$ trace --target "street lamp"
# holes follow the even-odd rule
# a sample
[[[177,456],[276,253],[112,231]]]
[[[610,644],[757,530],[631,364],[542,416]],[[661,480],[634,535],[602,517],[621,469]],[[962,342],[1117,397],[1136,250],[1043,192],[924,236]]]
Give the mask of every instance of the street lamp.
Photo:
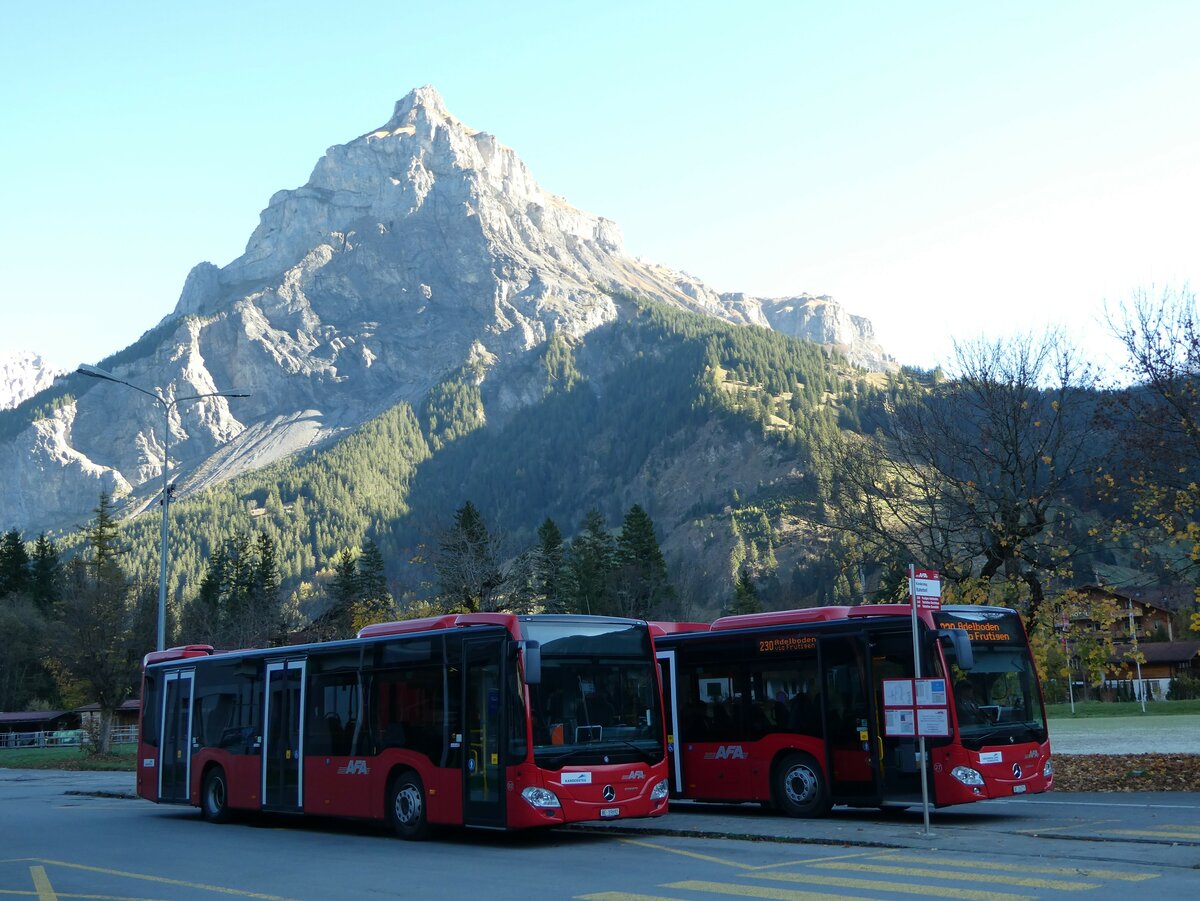
[[[210,397],[243,398],[251,395],[247,392],[212,392],[167,399],[162,389],[158,388],[153,392],[122,379],[105,370],[85,364],[78,367],[77,373],[90,377],[110,381],[125,385],[151,398],[164,408],[162,490],[161,500],[162,510],[157,641],[157,650],[165,649],[166,600],[167,584],[168,512],[171,491],[174,486],[168,485],[170,420],[170,410],[181,403]]]
[[[1142,678],[1140,663],[1140,653],[1138,649],[1138,641],[1137,634],[1132,607],[1132,600],[1128,598],[1128,614],[1132,653],[1137,669],[1138,695],[1140,701],[1142,713],[1146,713],[1145,696],[1145,688]]]

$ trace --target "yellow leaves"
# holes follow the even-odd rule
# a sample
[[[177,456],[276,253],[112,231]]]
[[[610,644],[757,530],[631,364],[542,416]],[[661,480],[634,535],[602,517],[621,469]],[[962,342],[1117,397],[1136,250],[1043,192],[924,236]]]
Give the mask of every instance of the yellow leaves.
[[[1048,466],[1052,464],[1052,457],[1049,455],[1044,455],[1040,458],[1044,464]]]

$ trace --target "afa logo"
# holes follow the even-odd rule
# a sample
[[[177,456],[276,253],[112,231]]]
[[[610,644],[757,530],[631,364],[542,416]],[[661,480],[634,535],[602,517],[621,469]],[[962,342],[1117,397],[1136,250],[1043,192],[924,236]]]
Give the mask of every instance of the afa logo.
[[[344,766],[338,768],[337,773],[340,775],[367,775],[370,773],[366,760],[351,760]]]
[[[715,753],[711,753],[705,754],[705,759],[728,760],[748,760],[749,756],[741,745],[721,745]]]

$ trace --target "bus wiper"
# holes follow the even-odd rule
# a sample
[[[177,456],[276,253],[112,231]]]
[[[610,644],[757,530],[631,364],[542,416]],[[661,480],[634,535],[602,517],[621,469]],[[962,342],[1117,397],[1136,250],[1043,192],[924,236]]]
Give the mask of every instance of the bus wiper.
[[[1022,733],[1027,733],[1029,738],[1037,738],[1037,730],[1026,724],[1012,723],[1002,727],[994,728],[975,733],[963,733],[963,737],[974,741],[985,742],[989,739],[1000,736],[1016,739]]]
[[[551,767],[560,767],[573,758],[584,756],[593,756],[602,752],[597,744],[581,748],[575,748],[561,752],[556,755],[546,757],[547,765]]]
[[[655,763],[654,752],[641,747],[625,739],[615,738],[585,746],[569,749],[552,756],[544,756],[548,766],[555,767],[561,766],[575,757],[602,755],[611,751],[611,744],[618,743],[626,746],[634,751],[640,759],[647,763]]]
[[[654,763],[655,759],[652,751],[641,747],[626,739],[617,738],[616,740],[634,750],[643,761],[647,763]]]

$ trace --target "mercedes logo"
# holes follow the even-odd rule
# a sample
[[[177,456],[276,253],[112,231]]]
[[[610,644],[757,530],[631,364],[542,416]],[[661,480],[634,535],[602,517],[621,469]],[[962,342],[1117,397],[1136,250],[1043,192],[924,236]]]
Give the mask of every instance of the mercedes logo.
[[[615,800],[616,796],[616,791],[612,785],[606,785],[603,790],[603,797],[606,801],[611,802]]]
[[[1014,763],[1012,767],[1013,776],[1018,780],[1022,778],[1023,772],[1021,767],[1019,763]]]

